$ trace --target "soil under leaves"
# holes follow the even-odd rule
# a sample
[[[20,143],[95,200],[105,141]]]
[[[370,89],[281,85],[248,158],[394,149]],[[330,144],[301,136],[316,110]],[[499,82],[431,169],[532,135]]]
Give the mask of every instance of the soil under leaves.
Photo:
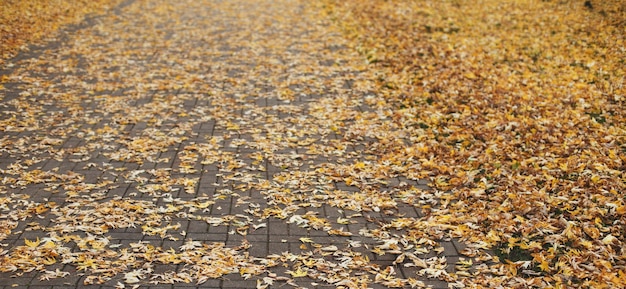
[[[206,1],[137,0],[115,13],[109,13],[92,26],[75,31],[64,44],[12,64],[14,69],[3,77],[0,164],[0,271],[21,275],[36,272],[40,281],[82,274],[81,284],[107,284],[121,287],[152,283],[199,283],[234,275],[256,281],[257,288],[325,284],[339,288],[396,287],[421,287],[434,278],[455,287],[504,288],[620,288],[626,285],[626,166],[624,6],[620,1],[481,1],[480,5],[467,1]],[[285,250],[275,252],[259,239],[271,242],[276,229],[302,236]],[[449,261],[443,241],[462,240],[462,257]],[[141,240],[123,239],[140,233]],[[428,179],[430,190],[419,184]],[[206,236],[225,236],[212,241]]]

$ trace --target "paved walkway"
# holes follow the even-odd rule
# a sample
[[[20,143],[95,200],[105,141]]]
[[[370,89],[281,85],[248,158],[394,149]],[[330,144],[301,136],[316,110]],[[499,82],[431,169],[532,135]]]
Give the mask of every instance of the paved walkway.
[[[381,106],[363,62],[306,2],[293,0],[167,1],[127,1],[111,13],[64,32],[57,42],[21,55],[4,73],[4,90],[0,92],[0,175],[0,289],[8,288],[157,288],[291,288],[377,288],[423,286],[447,288],[461,248],[458,242],[438,236],[438,228],[426,227],[421,209],[432,196],[416,172],[393,166],[410,160],[389,159],[386,153],[410,139],[387,118],[388,110]]]

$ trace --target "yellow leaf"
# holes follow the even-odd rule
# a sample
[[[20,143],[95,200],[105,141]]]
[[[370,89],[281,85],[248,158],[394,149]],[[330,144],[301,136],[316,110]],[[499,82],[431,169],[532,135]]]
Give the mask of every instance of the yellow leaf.
[[[366,166],[367,165],[363,162],[359,162],[355,164],[354,167],[355,169],[359,169],[361,170],[365,168]]]
[[[379,247],[376,247],[370,251],[380,256],[385,255],[385,252]]]
[[[350,232],[345,232],[342,230],[332,229],[328,231],[328,234],[331,235],[347,236],[351,236],[354,235]]]
[[[47,249],[51,249],[56,247],[56,244],[55,243],[51,241],[48,241],[42,246]]]
[[[466,73],[465,72],[464,76],[469,79],[476,79],[477,77],[474,73],[470,72]]]
[[[301,277],[305,277],[307,276],[307,272],[306,271],[301,269],[302,268],[298,268],[295,272],[293,271],[288,271],[289,275],[290,273],[292,277],[296,278]]]
[[[48,257],[43,260],[43,263],[47,265],[51,265],[56,263],[56,259],[54,258]]]
[[[337,220],[338,225],[339,224],[343,224],[345,225],[350,223],[350,220],[346,218],[341,218],[340,216]]]
[[[600,177],[598,175],[594,175],[591,177],[591,181],[594,183],[598,183],[600,181]]]
[[[541,261],[539,267],[542,271],[547,272],[550,268],[549,264],[545,259]]]
[[[471,259],[467,259],[461,258],[457,263],[462,266],[469,267],[473,265],[473,263]]]
[[[204,202],[196,204],[195,207],[202,209],[204,209],[215,203],[216,202],[208,201],[206,202]]]
[[[38,237],[36,241],[31,241],[27,239],[25,239],[25,242],[26,246],[30,247],[31,248],[35,248],[39,246],[40,242],[39,238]]]

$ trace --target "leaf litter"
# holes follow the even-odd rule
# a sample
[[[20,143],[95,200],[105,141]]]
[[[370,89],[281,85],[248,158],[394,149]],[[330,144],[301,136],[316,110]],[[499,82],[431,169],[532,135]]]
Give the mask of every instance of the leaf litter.
[[[608,56],[600,60],[586,49],[568,68],[572,75],[566,80],[548,77],[565,68],[550,61],[568,62],[564,53],[526,36],[521,48],[514,35],[462,23],[485,15],[486,4],[467,9],[463,3],[418,1],[381,1],[308,3],[288,1],[138,1],[78,32],[59,48],[17,63],[11,74],[4,76],[2,157],[0,197],[1,270],[17,276],[36,271],[41,280],[66,277],[68,265],[83,275],[82,284],[114,284],[119,288],[149,283],[202,283],[235,274],[255,281],[258,289],[285,283],[305,287],[325,283],[338,288],[366,288],[374,283],[393,288],[426,286],[429,279],[443,280],[453,287],[618,287],[624,284],[624,139],[622,71],[616,61],[622,51],[594,45]],[[491,11],[492,20],[516,33],[519,21],[548,21],[541,17],[560,17],[577,24],[569,11],[548,2],[533,9],[556,8],[556,14],[520,13],[526,9],[510,4]],[[290,250],[255,256],[254,233],[278,227],[306,232]],[[456,239],[465,243],[457,262],[449,260],[441,243]],[[612,32],[620,42],[622,35],[611,29],[623,24],[609,19],[598,34]],[[574,33],[564,26],[551,27],[564,42]],[[206,223],[209,231],[198,235],[191,224]],[[225,239],[210,242],[204,236],[221,231]],[[334,30],[323,10],[338,19],[339,29]],[[607,18],[624,11],[607,4]],[[490,31],[481,44],[469,36]],[[593,74],[577,64],[603,66]],[[503,46],[489,55],[474,50]],[[13,238],[34,231],[42,238]],[[125,240],[123,236],[137,236],[138,231],[143,240]],[[581,12],[595,22],[601,16]],[[498,20],[500,11],[514,11]],[[423,45],[406,42],[425,38]],[[419,184],[428,179],[431,190]]]
[[[28,44],[40,43],[54,37],[57,30],[64,25],[80,23],[86,17],[94,16],[115,7],[121,0],[70,1],[64,0],[45,1],[27,0],[7,0],[0,3],[0,21],[3,25],[0,29],[0,65],[4,66],[6,59],[16,56],[19,51],[28,51]]]
[[[393,143],[390,154],[397,161],[412,159],[415,166],[413,174],[429,179],[436,190],[446,192],[438,197],[439,207],[427,203],[422,207],[433,221],[444,223],[446,234],[461,238],[468,246],[464,254],[475,259],[480,251],[492,250],[494,263],[459,279],[462,284],[473,287],[621,288],[625,283],[625,180],[624,71],[624,39],[626,7],[622,1],[412,1],[373,1],[323,1],[326,10],[375,72],[376,90],[390,106],[389,116],[412,144]]]

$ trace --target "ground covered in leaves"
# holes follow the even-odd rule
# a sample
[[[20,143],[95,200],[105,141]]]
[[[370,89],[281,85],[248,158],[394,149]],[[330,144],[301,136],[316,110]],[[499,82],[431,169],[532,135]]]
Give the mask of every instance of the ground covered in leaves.
[[[200,1],[136,0],[102,17],[89,26],[74,29],[62,43],[53,43],[28,57],[8,61],[12,69],[2,77],[0,130],[0,267],[2,284],[79,286],[98,284],[120,288],[148,285],[193,283],[208,287],[224,287],[226,280],[238,280],[238,288],[313,287],[359,288],[420,287],[494,288],[623,287],[626,283],[626,198],[626,131],[624,115],[624,5],[618,2],[550,1],[482,1],[480,5],[462,1]]]
[[[503,267],[480,270],[497,274],[490,277],[473,276],[471,281],[486,286],[564,286],[600,288],[622,288],[626,282],[626,117],[625,59],[626,5],[623,1],[444,1],[374,1],[326,1],[326,8],[377,72],[378,90],[395,107],[392,118],[412,142],[411,146],[397,146],[392,154],[416,160],[420,175],[431,178],[435,188],[445,191],[440,207],[431,212],[431,219],[450,225],[449,233],[479,247],[497,250]]]
[[[4,61],[8,58],[15,56],[21,49],[34,42],[54,36],[56,31],[64,25],[79,23],[85,16],[103,12],[115,6],[121,0],[50,0],[46,1],[28,0],[5,0],[0,3],[0,65],[4,65]]]

